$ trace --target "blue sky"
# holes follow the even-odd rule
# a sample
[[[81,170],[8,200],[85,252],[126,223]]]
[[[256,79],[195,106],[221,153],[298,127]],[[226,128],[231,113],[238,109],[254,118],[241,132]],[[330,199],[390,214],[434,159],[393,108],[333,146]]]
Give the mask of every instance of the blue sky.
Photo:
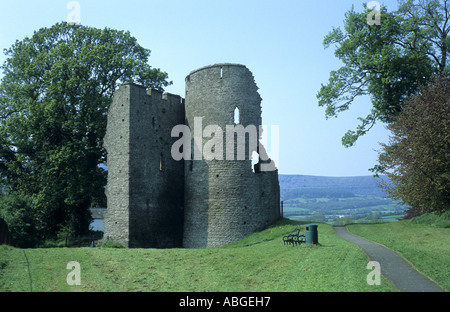
[[[326,120],[323,108],[318,107],[316,95],[322,84],[328,81],[330,71],[340,68],[340,62],[334,56],[333,47],[325,50],[322,43],[325,35],[334,27],[342,26],[345,13],[354,5],[356,10],[362,10],[364,1],[340,0],[305,1],[301,0],[162,0],[158,1],[116,0],[79,0],[81,23],[86,26],[127,30],[137,39],[140,45],[151,50],[150,65],[167,72],[173,85],[166,88],[167,92],[185,96],[185,78],[192,70],[208,65],[219,63],[238,63],[246,65],[253,73],[262,98],[263,124],[279,126],[279,161],[278,166],[280,174],[300,174],[326,176],[348,176],[371,175],[368,169],[375,165],[380,142],[388,142],[389,133],[382,124],[378,124],[352,148],[344,148],[341,144],[341,138],[347,130],[356,128],[359,122],[356,117],[364,117],[369,113],[371,105],[368,98],[359,98],[348,111],[343,113],[337,118]],[[71,11],[66,6],[71,1],[61,0],[0,0],[0,50],[8,48],[16,41],[32,35],[34,31],[66,20]],[[397,7],[397,0],[379,1],[393,10]],[[3,52],[0,56],[1,65],[5,60]]]

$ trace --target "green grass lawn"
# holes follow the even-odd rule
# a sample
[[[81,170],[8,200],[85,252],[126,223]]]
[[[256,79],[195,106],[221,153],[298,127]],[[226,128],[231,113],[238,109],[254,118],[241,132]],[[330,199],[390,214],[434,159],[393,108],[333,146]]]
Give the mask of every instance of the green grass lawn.
[[[134,249],[88,248],[19,249],[1,246],[0,251],[0,291],[40,291],[44,292],[59,291],[118,291],[123,292],[146,291],[173,292],[292,292],[307,291],[330,292],[359,291],[367,292],[395,291],[394,287],[383,278],[381,286],[369,286],[365,280],[370,271],[366,269],[368,260],[365,254],[355,246],[336,236],[332,227],[323,223],[318,226],[320,246],[283,246],[282,236],[293,231],[300,224],[293,221],[283,220],[265,230],[254,234],[244,239],[221,248],[191,249]],[[69,261],[78,261],[81,267],[81,286],[68,286],[66,280],[67,274],[71,271],[66,268]]]
[[[410,220],[406,221],[378,224],[366,224],[362,225],[358,224],[348,226],[349,231],[354,234],[379,243],[397,252],[410,262],[416,269],[436,282],[442,287],[450,292],[450,228],[441,228],[428,225],[417,224]]]

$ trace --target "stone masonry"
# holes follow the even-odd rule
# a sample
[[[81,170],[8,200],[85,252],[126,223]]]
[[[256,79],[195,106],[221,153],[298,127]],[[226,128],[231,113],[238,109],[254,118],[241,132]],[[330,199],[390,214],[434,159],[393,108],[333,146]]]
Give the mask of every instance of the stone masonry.
[[[191,248],[218,247],[237,240],[267,226],[280,217],[280,200],[278,172],[270,158],[264,162],[273,166],[273,171],[261,171],[262,159],[252,168],[252,154],[266,156],[264,147],[250,144],[250,134],[245,135],[245,159],[237,159],[238,142],[236,133],[230,146],[226,136],[227,126],[254,126],[258,129],[261,124],[261,100],[252,74],[244,65],[230,64],[218,64],[194,70],[186,78],[186,101],[177,95],[165,94],[133,84],[123,84],[115,94],[108,115],[107,131],[104,142],[108,155],[107,211],[105,215],[105,235],[107,239],[122,242],[126,247],[145,248],[167,248],[180,247]],[[191,131],[190,144],[191,155],[185,154],[183,160],[175,160],[171,153],[173,144],[181,138],[172,137],[172,129],[178,125],[187,125]],[[223,138],[223,157],[213,159],[199,158],[197,152],[211,147],[209,134],[205,132],[209,125],[219,126],[222,131],[213,133]],[[226,145],[234,148],[235,157],[232,161],[226,157]],[[213,152],[222,153],[219,145],[213,145]],[[201,129],[195,122],[201,120]],[[236,110],[239,117],[236,121]],[[258,130],[257,136],[262,137]]]

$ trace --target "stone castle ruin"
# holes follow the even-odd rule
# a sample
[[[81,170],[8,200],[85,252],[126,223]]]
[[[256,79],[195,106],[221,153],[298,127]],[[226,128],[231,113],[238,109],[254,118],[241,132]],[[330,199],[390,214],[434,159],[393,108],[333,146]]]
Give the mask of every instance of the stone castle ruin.
[[[257,137],[261,138],[261,100],[252,74],[244,65],[230,64],[217,64],[192,71],[186,78],[186,97],[158,92],[133,84],[123,84],[115,94],[108,115],[107,131],[104,142],[108,155],[107,210],[104,221],[106,239],[118,241],[131,248],[167,248],[180,247],[191,248],[218,247],[237,240],[269,225],[280,217],[280,195],[277,170],[267,155],[263,145],[252,142],[250,130],[243,137],[239,144],[238,129],[250,129],[252,125],[258,130]],[[172,129],[179,129],[190,129],[192,135],[181,134]],[[227,137],[227,129],[234,125],[237,132]],[[245,140],[245,151],[240,158],[237,152]],[[259,154],[258,164],[252,165],[252,155]],[[204,157],[205,149],[216,157]],[[224,144],[211,144],[213,138]],[[261,170],[261,166],[274,167],[269,170]],[[183,154],[182,160],[173,154]],[[230,160],[230,148],[234,157]]]

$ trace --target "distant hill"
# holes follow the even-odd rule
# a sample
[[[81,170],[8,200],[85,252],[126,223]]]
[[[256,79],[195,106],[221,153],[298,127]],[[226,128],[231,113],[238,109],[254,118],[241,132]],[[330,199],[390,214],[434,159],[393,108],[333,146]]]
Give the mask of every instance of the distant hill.
[[[388,178],[385,176],[380,176],[380,178],[376,178],[372,176],[342,177],[311,176],[309,175],[279,175],[280,192],[282,199],[289,199],[289,194],[293,194],[300,191],[304,194],[323,191],[327,193],[332,192],[340,192],[342,196],[336,196],[339,197],[351,197],[356,194],[371,195],[382,197],[386,197],[378,184],[383,181],[387,182]]]
[[[386,196],[379,184],[382,182],[389,182],[388,178],[384,176],[377,178],[370,176],[344,177],[333,177],[298,175],[279,175],[280,191],[280,196],[283,203],[283,216],[293,219],[305,221],[314,220],[318,222],[324,222],[338,224],[344,220],[346,222],[366,222],[391,221],[403,215],[406,208]]]

